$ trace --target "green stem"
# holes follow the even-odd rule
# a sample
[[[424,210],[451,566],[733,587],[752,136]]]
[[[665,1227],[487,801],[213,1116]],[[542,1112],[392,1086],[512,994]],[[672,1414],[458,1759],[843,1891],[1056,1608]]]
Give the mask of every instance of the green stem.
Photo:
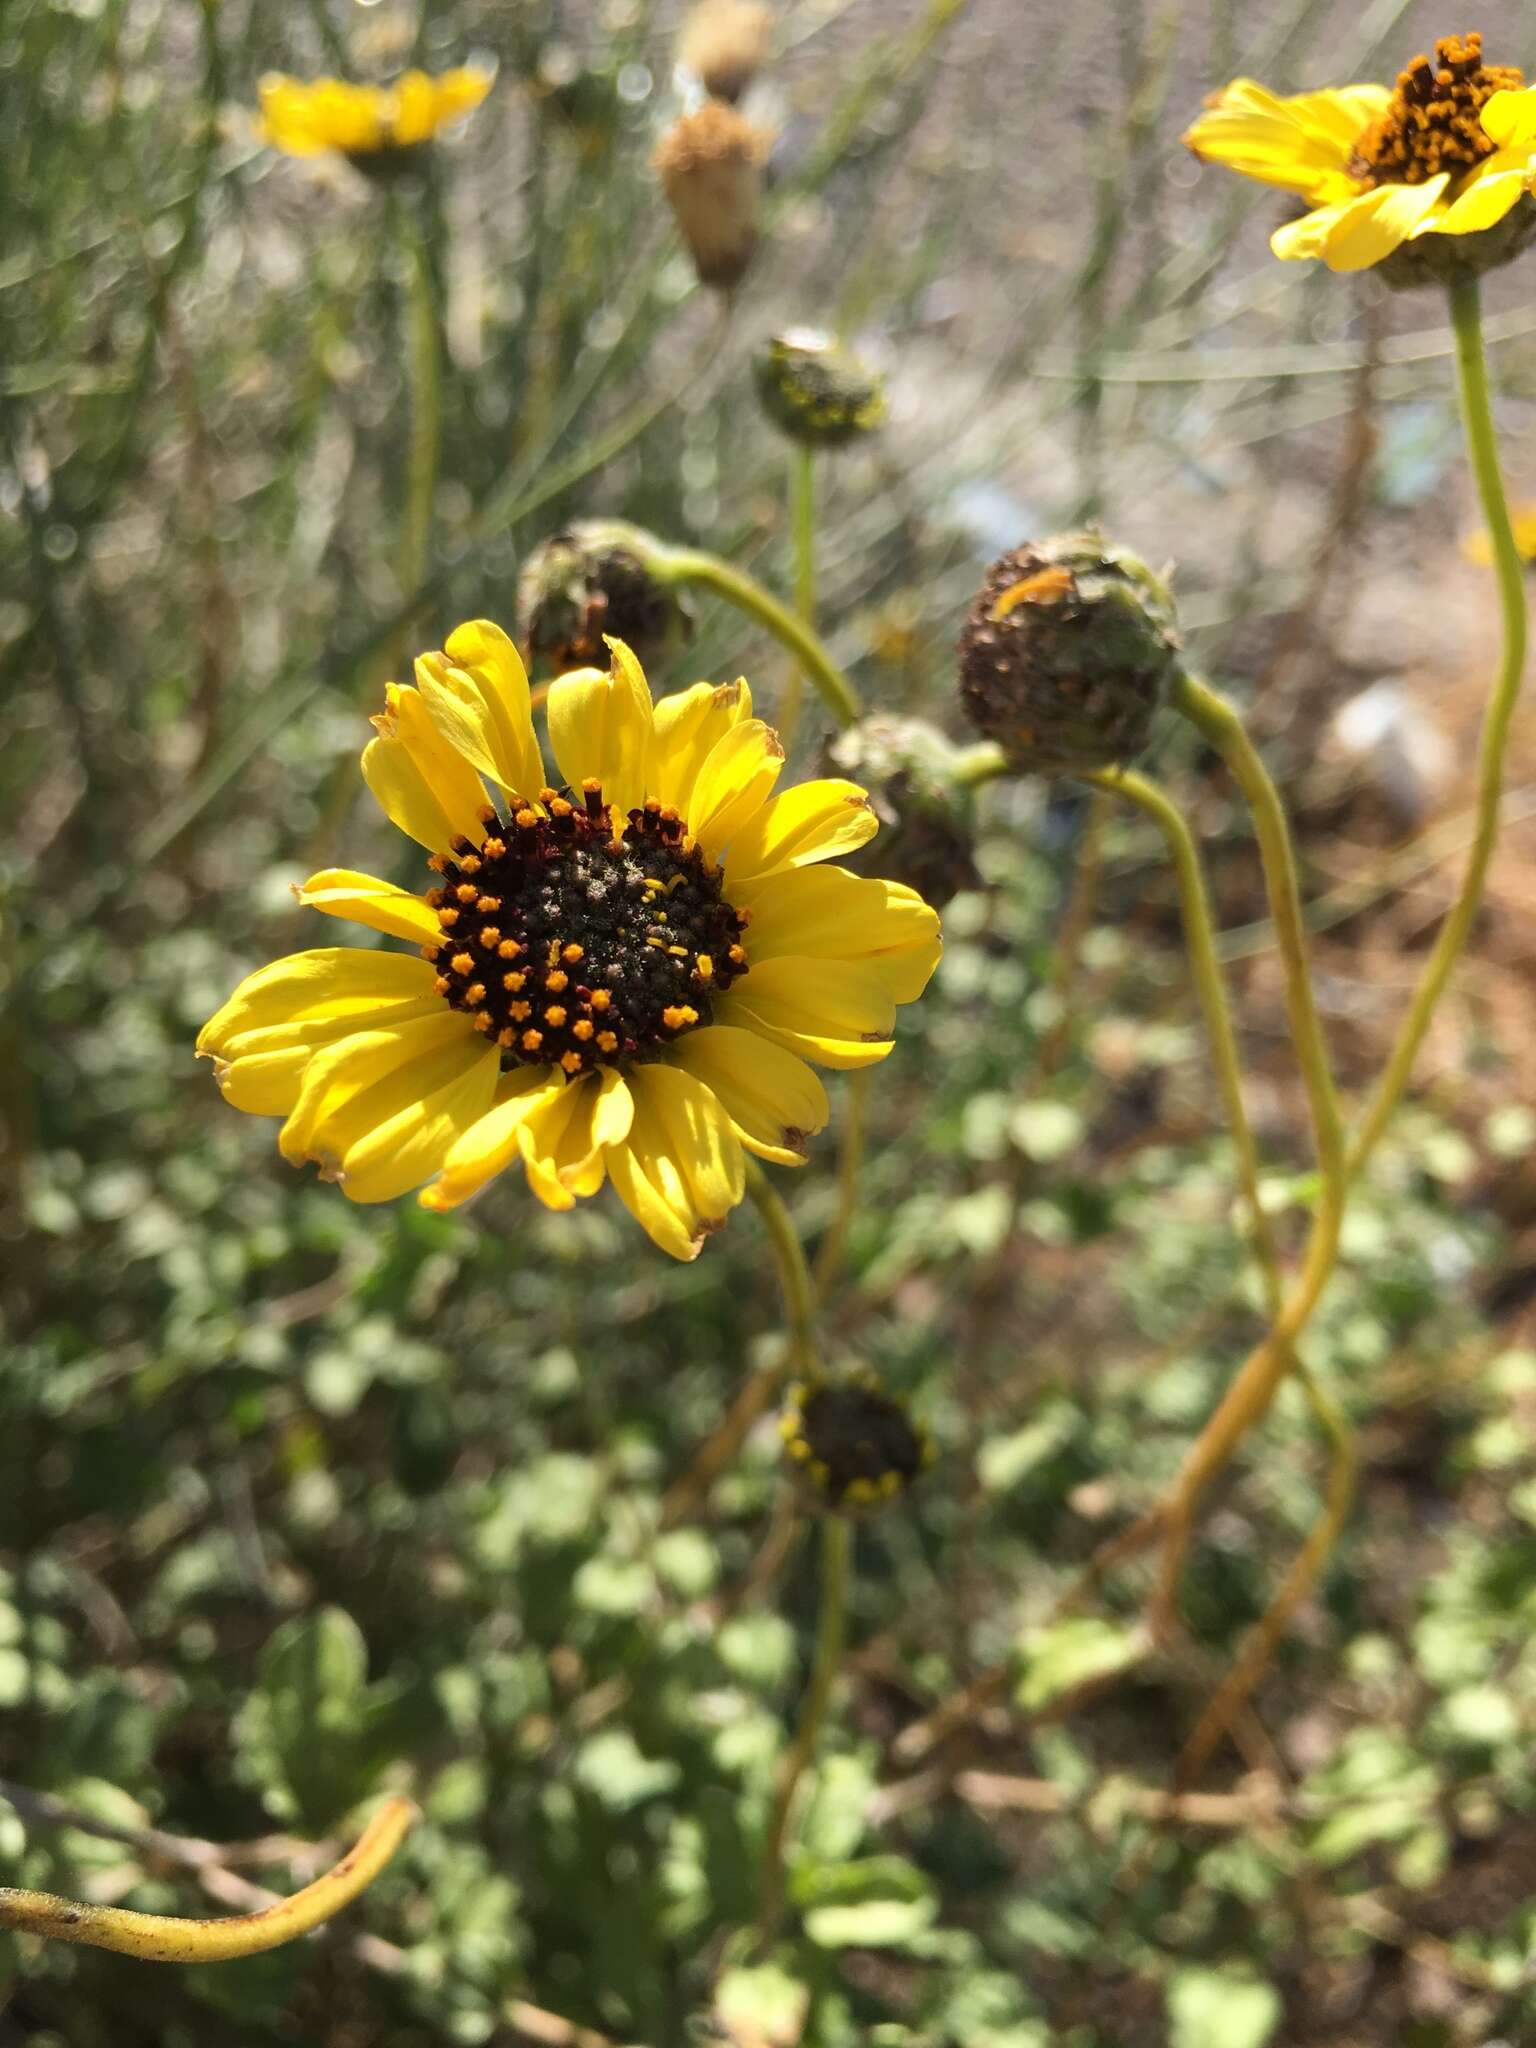
[[[815,520],[815,452],[810,446],[796,446],[790,456],[790,517],[796,614],[808,630],[814,631],[816,595]],[[779,708],[778,729],[786,750],[791,746],[798,724],[803,694],[803,673],[797,664],[786,679]]]
[[[1263,1278],[1271,1315],[1278,1315],[1282,1296],[1280,1266],[1272,1229],[1261,1202],[1258,1152],[1243,1098],[1240,1058],[1220,966],[1208,895],[1195,839],[1182,812],[1166,792],[1150,779],[1130,769],[1111,769],[1084,776],[1098,788],[1123,796],[1150,817],[1163,835],[1174,869],[1179,892],[1189,968],[1203,1013],[1213,1062],[1237,1161],[1238,1176],[1247,1212],[1247,1233]]]
[[[406,503],[401,537],[399,576],[401,591],[414,591],[424,580],[430,559],[432,522],[440,459],[441,429],[441,402],[437,312],[428,245],[408,204],[401,204],[395,212],[409,264],[406,316],[406,355],[409,391],[409,432]]]
[[[657,548],[649,564],[661,580],[698,584],[711,589],[758,622],[795,656],[841,727],[854,723],[862,713],[853,685],[833,662],[818,636],[749,575],[719,557],[702,550],[668,548]]]
[[[1474,840],[1457,899],[1442,926],[1380,1080],[1350,1144],[1347,1171],[1353,1178],[1367,1163],[1405,1089],[1427,1029],[1474,923],[1499,830],[1501,794],[1508,738],[1525,666],[1528,626],[1523,570],[1512,528],[1498,457],[1480,315],[1479,284],[1474,281],[1450,287],[1449,297],[1461,406],[1469,460],[1492,543],[1502,618],[1503,654],[1481,730]]]
[[[767,1408],[790,1370],[808,1375],[818,1370],[820,1361],[815,1331],[815,1293],[799,1237],[787,1208],[760,1164],[747,1158],[747,1192],[757,1208],[774,1255],[788,1326],[788,1343],[782,1355],[760,1368],[746,1380],[722,1423],[702,1445],[689,1466],[663,1499],[660,1524],[669,1530],[688,1515],[736,1455],[752,1427]]]
[[[817,1749],[831,1694],[844,1654],[852,1530],[849,1518],[831,1511],[822,1517],[820,1607],[811,1673],[793,1742],[783,1758],[777,1777],[762,1868],[759,1911],[759,1946],[765,1951],[773,1941],[782,1907],[784,1883],[784,1849],[796,1790]]]

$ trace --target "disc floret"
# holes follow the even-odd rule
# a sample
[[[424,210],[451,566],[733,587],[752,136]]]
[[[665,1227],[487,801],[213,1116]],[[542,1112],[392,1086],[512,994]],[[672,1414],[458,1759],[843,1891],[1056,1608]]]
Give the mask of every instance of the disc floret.
[[[929,1433],[912,1419],[906,1401],[888,1394],[878,1374],[866,1369],[840,1381],[818,1378],[790,1386],[779,1425],[787,1457],[827,1506],[836,1509],[873,1509],[902,1495],[934,1461],[935,1449]]]

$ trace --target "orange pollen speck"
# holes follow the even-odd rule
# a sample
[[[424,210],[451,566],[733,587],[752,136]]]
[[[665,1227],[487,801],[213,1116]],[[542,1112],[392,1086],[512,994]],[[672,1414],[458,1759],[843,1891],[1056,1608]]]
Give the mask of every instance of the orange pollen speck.
[[[506,852],[505,842],[498,838],[491,838],[484,842],[483,852],[488,859],[495,860],[501,858]]]
[[[454,972],[460,976],[464,976],[471,972],[475,964],[472,955],[466,952],[462,952],[453,956],[451,964]]]
[[[560,1065],[569,1074],[573,1074],[581,1069],[583,1062],[582,1055],[574,1049],[569,1049],[561,1056]]]
[[[549,807],[551,815],[557,818],[564,818],[572,815],[573,807],[568,800],[556,796],[550,802]]]
[[[569,984],[569,976],[559,969],[547,974],[546,985],[550,991],[558,993],[566,989]]]
[[[472,875],[479,871],[482,865],[480,857],[472,853],[468,853],[461,857],[458,863],[460,871],[467,875]]]
[[[744,948],[737,944],[728,949],[728,958],[733,965],[742,965],[746,959],[746,953]]]
[[[479,892],[475,886],[468,883],[457,885],[455,895],[460,903],[467,906],[477,903]]]
[[[497,1035],[496,1043],[504,1049],[510,1049],[514,1042],[515,1035],[511,1027],[505,1027]]]
[[[531,1028],[522,1033],[521,1044],[524,1050],[531,1052],[537,1051],[543,1042],[543,1035],[537,1028]]]
[[[578,943],[572,942],[563,947],[560,957],[569,965],[574,965],[584,957],[584,948]]]
[[[557,1004],[547,1006],[543,1014],[545,1022],[553,1028],[559,1028],[565,1024],[567,1017],[567,1012],[564,1006]]]
[[[503,976],[502,983],[503,988],[510,993],[516,994],[522,989],[526,981],[526,974],[520,971],[512,971]]]
[[[531,809],[526,807],[518,810],[513,821],[522,830],[531,830],[536,828],[538,823],[537,814]]]
[[[572,1025],[572,1035],[582,1041],[589,1041],[594,1036],[594,1027],[590,1019],[581,1018]]]
[[[445,928],[450,928],[459,921],[460,913],[457,907],[449,906],[438,910],[437,915],[439,923]]]
[[[494,1020],[489,1011],[479,1011],[474,1018],[474,1026],[477,1031],[488,1034],[493,1028]]]
[[[435,978],[435,992],[440,996],[447,995],[452,985],[448,977],[440,975]]]
[[[469,986],[466,992],[466,999],[473,1006],[477,1006],[484,1001],[486,993],[485,983],[475,982]]]
[[[501,932],[499,927],[492,925],[483,926],[480,933],[480,943],[488,949],[493,950],[498,947],[501,939]]]
[[[664,1009],[662,1013],[663,1024],[670,1030],[679,1030],[698,1022],[699,1012],[690,1005],[673,1005]]]
[[[523,1022],[531,1015],[531,1003],[525,1000],[520,1000],[513,1003],[510,1007],[509,1013],[515,1022]]]
[[[442,872],[446,864],[445,856],[439,853],[434,853],[428,856],[427,863],[428,867],[437,872]]]
[[[589,777],[583,779],[581,786],[584,794],[599,794],[601,790],[601,782],[599,778]]]
[[[699,954],[696,960],[696,973],[701,981],[707,983],[713,978],[714,966],[711,956],[707,954]]]
[[[596,1042],[601,1050],[606,1053],[611,1053],[617,1049],[618,1039],[615,1033],[610,1030],[604,1030],[598,1034]]]
[[[591,1007],[598,1011],[605,1011],[611,1006],[612,1000],[611,991],[599,987],[591,996]]]
[[[506,939],[501,942],[497,949],[500,957],[509,960],[518,957],[522,950],[521,943],[514,939]]]
[[[487,916],[494,915],[501,907],[501,898],[488,895],[481,895],[478,899],[476,906],[478,912],[482,915]]]

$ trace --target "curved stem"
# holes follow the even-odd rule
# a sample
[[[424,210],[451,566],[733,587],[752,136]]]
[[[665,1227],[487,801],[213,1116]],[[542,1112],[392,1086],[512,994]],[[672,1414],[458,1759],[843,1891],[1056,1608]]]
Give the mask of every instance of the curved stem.
[[[782,1906],[785,1843],[795,1792],[816,1751],[834,1683],[843,1659],[852,1526],[846,1516],[831,1511],[822,1517],[820,1606],[812,1668],[794,1739],[783,1759],[777,1776],[762,1869],[759,1910],[759,1944],[765,1950],[772,1942]]]
[[[1195,839],[1181,810],[1154,781],[1130,769],[1103,771],[1083,777],[1100,789],[1125,797],[1152,819],[1164,837],[1178,884],[1188,963],[1204,1018],[1213,1063],[1236,1156],[1239,1181],[1247,1214],[1247,1233],[1264,1282],[1271,1315],[1279,1314],[1282,1290],[1278,1253],[1260,1195],[1258,1154],[1243,1097],[1239,1054],[1219,961],[1207,890]]]
[[[412,1802],[399,1797],[387,1800],[352,1849],[330,1871],[294,1895],[260,1911],[222,1920],[190,1919],[90,1904],[35,1891],[0,1887],[0,1926],[19,1932],[105,1949],[153,1962],[205,1963],[239,1959],[282,1945],[320,1925],[356,1898],[391,1860],[417,1816]]]
[[[663,580],[699,584],[711,589],[758,622],[795,656],[840,726],[850,725],[862,714],[853,686],[833,661],[818,636],[752,577],[719,557],[702,550],[667,548],[657,550],[650,565]]]
[[[788,1343],[783,1354],[748,1377],[722,1423],[702,1445],[689,1466],[663,1499],[660,1521],[662,1530],[671,1528],[690,1513],[738,1452],[751,1428],[775,1396],[789,1370],[810,1374],[819,1368],[819,1355],[814,1326],[815,1293],[801,1244],[790,1214],[762,1167],[751,1157],[746,1160],[748,1193],[760,1213],[775,1258],[788,1326]]]
[[[1451,286],[1449,296],[1461,406],[1469,460],[1492,543],[1502,620],[1503,653],[1485,716],[1480,741],[1475,836],[1457,899],[1442,926],[1387,1063],[1349,1148],[1348,1173],[1354,1177],[1368,1161],[1405,1089],[1424,1036],[1475,919],[1498,834],[1505,754],[1526,660],[1528,624],[1523,570],[1512,529],[1497,451],[1481,325],[1478,282]]]
[[[815,630],[815,456],[812,447],[797,444],[790,455],[790,520],[792,545],[795,612],[808,629]],[[787,751],[798,727],[803,691],[803,673],[797,665],[786,679],[778,711],[778,731]]]

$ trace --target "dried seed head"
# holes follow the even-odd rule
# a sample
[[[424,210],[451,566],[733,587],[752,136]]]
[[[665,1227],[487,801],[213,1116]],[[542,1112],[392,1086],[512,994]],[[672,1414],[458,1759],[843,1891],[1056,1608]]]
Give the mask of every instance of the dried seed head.
[[[821,1505],[839,1510],[874,1510],[903,1494],[934,1461],[934,1445],[929,1433],[912,1419],[906,1403],[886,1392],[878,1375],[866,1369],[840,1381],[818,1378],[790,1386],[779,1426],[786,1456]]]
[[[770,7],[757,0],[700,0],[684,22],[678,46],[678,60],[682,68],[696,76],[710,97],[735,104],[746,91],[767,59],[774,21]]]
[[[827,748],[828,766],[864,787],[883,828],[873,841],[842,862],[856,872],[883,877],[913,886],[934,908],[942,908],[960,890],[982,886],[975,862],[972,794],[955,776],[958,751],[947,737],[927,721],[895,714],[875,714],[844,730]]]
[[[525,647],[530,665],[541,664],[561,672],[578,666],[607,666],[606,635],[623,640],[647,668],[690,623],[676,592],[656,578],[650,565],[655,544],[643,531],[618,520],[577,521],[542,544],[529,557],[519,577],[517,597],[518,637]]]
[[[794,329],[768,339],[755,354],[753,368],[758,394],[767,413],[786,435],[809,446],[838,446],[872,431],[883,421],[886,405],[881,378],[831,336],[812,329]]]
[[[1164,584],[1139,559],[1090,530],[1024,545],[995,561],[966,619],[958,649],[960,692],[965,711],[980,731],[1001,745],[1014,768],[1022,772],[1060,773],[1127,765],[1145,748],[1151,724],[1178,666],[1180,644],[1172,599]]]
[[[757,244],[759,200],[769,138],[721,101],[713,100],[694,113],[682,115],[664,135],[652,158],[701,282],[724,290],[738,283],[749,265]]]

